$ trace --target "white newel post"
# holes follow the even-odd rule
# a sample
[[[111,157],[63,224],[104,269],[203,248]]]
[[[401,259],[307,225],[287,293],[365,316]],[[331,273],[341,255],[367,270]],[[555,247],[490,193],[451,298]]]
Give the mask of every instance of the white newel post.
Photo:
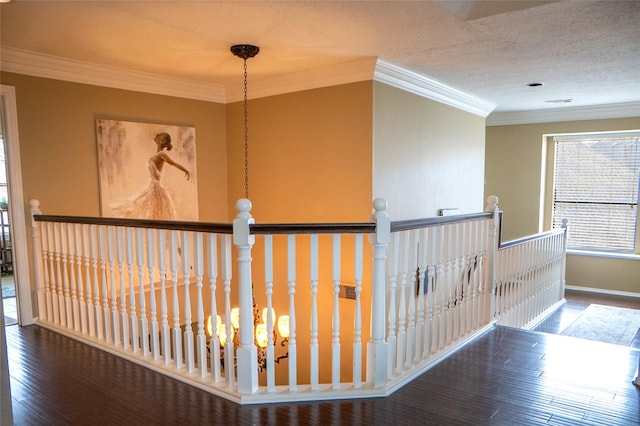
[[[385,323],[386,319],[385,300],[385,288],[386,278],[385,274],[386,248],[390,238],[390,221],[386,211],[388,202],[380,197],[373,201],[374,213],[372,219],[376,224],[376,232],[368,237],[373,247],[373,272],[372,295],[371,324],[371,337],[367,345],[367,356],[366,381],[375,388],[383,387],[387,383],[388,355],[388,350],[385,338]]]
[[[38,314],[40,320],[47,320],[45,290],[43,286],[42,265],[43,260],[42,255],[42,248],[41,243],[40,228],[38,224],[34,219],[34,215],[38,215],[42,214],[39,208],[39,201],[35,199],[29,200],[32,222],[31,220],[32,230],[32,247],[34,259],[34,277],[36,285],[36,291],[38,306]]]
[[[489,233],[489,262],[487,270],[487,282],[491,284],[490,300],[489,321],[494,320],[495,310],[496,289],[495,274],[495,270],[497,259],[497,254],[499,243],[498,231],[500,226],[500,217],[498,204],[498,196],[492,195],[486,199],[487,204],[484,211],[488,213],[493,213],[493,224],[490,228]]]
[[[566,276],[566,259],[567,245],[568,223],[568,219],[564,217],[561,221],[561,228],[564,229],[564,234],[562,240],[562,253],[561,280],[560,292],[558,300],[562,300],[565,296]]]
[[[254,393],[258,388],[258,378],[257,349],[254,342],[253,332],[253,309],[251,263],[251,250],[256,238],[250,234],[249,226],[255,222],[251,216],[250,211],[252,206],[249,199],[240,199],[236,204],[238,213],[233,222],[233,241],[237,248],[238,252],[239,305],[239,345],[237,352],[238,391],[247,394]]]

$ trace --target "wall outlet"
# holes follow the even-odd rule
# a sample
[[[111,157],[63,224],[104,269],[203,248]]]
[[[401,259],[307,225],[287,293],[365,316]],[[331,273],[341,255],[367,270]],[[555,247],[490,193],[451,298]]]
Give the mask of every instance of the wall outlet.
[[[354,300],[356,299],[356,287],[354,286],[342,284],[341,283],[340,288],[339,297]]]

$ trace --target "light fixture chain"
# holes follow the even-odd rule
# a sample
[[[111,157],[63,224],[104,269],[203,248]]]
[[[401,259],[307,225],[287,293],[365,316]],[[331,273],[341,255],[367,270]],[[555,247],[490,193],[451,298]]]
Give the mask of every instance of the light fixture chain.
[[[247,62],[244,58],[244,161],[245,171],[244,169],[245,177],[245,198],[249,199],[248,171],[248,165],[249,161],[248,154],[248,114],[247,105],[248,101],[247,90]]]

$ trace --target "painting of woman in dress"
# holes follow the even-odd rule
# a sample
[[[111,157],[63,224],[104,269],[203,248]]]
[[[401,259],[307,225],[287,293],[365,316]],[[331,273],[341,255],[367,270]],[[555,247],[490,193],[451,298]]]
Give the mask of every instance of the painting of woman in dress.
[[[197,186],[195,182],[195,132],[193,128],[161,125],[134,123],[109,120],[98,120],[97,124],[102,216],[139,218],[161,220],[198,220],[197,205]],[[174,140],[177,146],[174,151]]]
[[[130,207],[125,206],[124,216],[138,218],[162,220],[173,220],[176,216],[175,207],[172,198],[167,190],[161,182],[162,170],[165,163],[169,164],[184,172],[188,181],[190,174],[188,170],[178,163],[173,161],[164,150],[172,150],[171,137],[165,132],[157,134],[154,140],[157,146],[157,151],[149,159],[147,165],[149,176],[149,186],[137,196]]]

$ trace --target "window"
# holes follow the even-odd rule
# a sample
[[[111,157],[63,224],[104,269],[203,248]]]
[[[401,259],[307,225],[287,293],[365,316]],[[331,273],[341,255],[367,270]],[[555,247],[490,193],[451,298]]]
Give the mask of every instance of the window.
[[[640,133],[613,133],[605,135],[571,135],[554,137],[555,147],[555,166],[552,219],[554,227],[558,227],[563,218],[569,219],[569,228],[567,244],[569,249],[631,253],[637,253],[636,245],[638,225],[638,194],[640,190]]]

